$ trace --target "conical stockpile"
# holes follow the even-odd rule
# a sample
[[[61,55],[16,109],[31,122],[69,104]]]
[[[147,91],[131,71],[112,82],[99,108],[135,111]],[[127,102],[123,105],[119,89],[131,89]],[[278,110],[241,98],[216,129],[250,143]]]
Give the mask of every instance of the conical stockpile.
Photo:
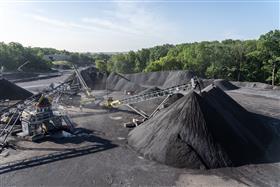
[[[5,79],[0,79],[0,100],[7,100],[5,99],[14,100],[22,100],[27,98],[33,95],[32,93],[24,89],[9,81]]]
[[[272,141],[274,134],[271,129],[260,123],[243,108],[220,89],[214,86],[209,86],[203,92],[201,96],[193,91],[175,102],[175,103],[159,112],[155,117],[145,122],[130,132],[128,142],[133,148],[147,158],[158,162],[177,167],[198,168],[215,168],[231,166],[237,166],[249,163],[257,163],[266,160],[265,150],[268,144]]]

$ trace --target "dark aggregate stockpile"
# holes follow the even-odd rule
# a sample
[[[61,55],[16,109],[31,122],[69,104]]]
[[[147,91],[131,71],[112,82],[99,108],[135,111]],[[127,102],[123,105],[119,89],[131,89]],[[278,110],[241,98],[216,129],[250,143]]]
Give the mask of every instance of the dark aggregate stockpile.
[[[157,87],[150,87],[152,88],[148,88],[138,94],[144,94],[154,92],[162,90],[161,89]]]
[[[162,102],[166,97],[165,95],[165,97],[161,97],[154,99],[142,102],[137,103],[132,105],[137,108],[140,109],[148,114],[151,114]],[[169,106],[182,97],[183,97],[183,95],[179,93],[178,93],[171,96],[167,99],[163,105],[164,109],[165,108]]]
[[[168,75],[167,79],[164,84],[163,87],[166,88],[178,85],[184,84],[189,82],[190,80],[194,75],[192,72],[188,71],[177,71],[175,72],[170,72],[169,77]]]
[[[124,75],[114,72],[109,75],[103,72],[100,72],[97,68],[91,67],[81,71],[81,75],[82,75],[86,83],[91,89],[96,90],[101,90],[106,89],[118,91],[122,91],[124,90],[140,92],[150,87],[157,87],[166,88],[182,84],[188,83],[191,78],[193,77],[193,73],[189,71],[168,71],[154,72],[146,73],[124,74]],[[69,80],[74,78],[75,81],[78,81],[77,76],[76,79],[74,74],[67,79]]]
[[[185,96],[184,95],[179,93],[175,94],[174,94],[170,96],[169,97],[164,104],[164,107],[168,107],[169,106],[181,98]]]
[[[232,81],[233,84],[240,87],[254,88],[265,89],[269,89],[280,90],[280,86],[271,86],[273,85],[257,82],[242,82]]]
[[[91,67],[81,71],[81,75],[82,75],[86,83],[91,89],[96,90],[102,90],[107,89],[111,90],[120,91],[126,90],[140,92],[150,87],[150,90],[146,91],[153,91],[153,89],[166,88],[187,83],[189,82],[194,75],[191,71],[165,71],[144,73],[124,74],[124,75],[114,72],[108,75],[104,72],[100,72],[97,68]],[[208,79],[200,80],[201,88],[203,88],[211,84],[213,84],[217,86],[223,90],[229,90],[238,89],[239,87],[226,80],[218,79],[219,80]],[[74,76],[72,74],[72,79]]]
[[[126,78],[135,83],[143,85],[153,86],[157,86],[165,88],[181,84],[185,84],[186,83],[193,77],[193,73],[189,71],[161,71],[159,72],[139,73],[132,74],[128,74],[124,75]]]
[[[220,79],[218,79],[213,81],[214,85],[215,85],[221,89],[225,91],[228,90],[232,90],[240,88],[230,82],[226,80]]]
[[[13,83],[12,83],[5,79],[0,79],[0,99],[3,100],[7,99],[14,100],[22,100],[27,98],[33,95],[32,93],[18,86]]]
[[[85,81],[88,87],[94,90],[102,90],[106,89],[106,84],[107,74],[99,71],[97,68],[91,67],[81,71],[81,74]]]
[[[130,74],[126,74],[125,77],[133,82],[137,83],[138,84],[146,85],[151,86],[163,86],[167,79],[170,73],[169,71],[161,71],[163,72],[158,72],[140,73]]]
[[[225,91],[239,89],[239,87],[231,83],[230,81],[222,79],[203,79],[200,81],[201,87],[201,88],[205,88],[206,87],[213,84],[221,89]]]
[[[117,73],[111,73],[107,79],[107,89],[111,90],[115,90],[119,91],[124,90],[140,92],[146,89],[146,88],[138,84],[133,82],[121,75]]]
[[[177,167],[200,168],[210,168],[231,165],[230,161],[225,153],[218,144],[216,145],[207,127],[209,125],[203,116],[202,105],[205,105],[202,99],[194,92],[191,93],[180,99],[169,107],[163,110],[153,118],[131,131],[128,139],[128,143],[147,158],[158,161],[162,163]]]
[[[243,164],[265,162],[269,161],[265,151],[266,148],[275,137],[274,133],[268,128],[254,119],[249,113],[220,89],[212,86],[207,88],[202,96],[192,92],[180,99],[170,106],[160,112],[153,118],[145,122],[130,132],[128,140],[129,144],[135,149],[149,159],[155,160],[159,162],[177,167],[200,168],[214,168],[230,166],[238,166]]]

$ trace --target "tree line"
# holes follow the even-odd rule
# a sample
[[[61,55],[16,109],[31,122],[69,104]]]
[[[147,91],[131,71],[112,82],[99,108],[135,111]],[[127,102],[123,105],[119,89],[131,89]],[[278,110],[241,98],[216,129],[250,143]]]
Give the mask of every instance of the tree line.
[[[61,54],[69,56],[69,61],[79,66],[82,66],[95,64],[100,70],[109,72],[128,73],[159,71],[172,70],[189,70],[194,72],[197,76],[205,78],[219,78],[237,81],[253,81],[270,83],[273,85],[280,84],[280,30],[274,30],[262,35],[257,40],[233,40],[229,39],[221,41],[208,41],[173,45],[167,44],[139,50],[122,53],[105,54],[103,53],[75,53],[64,50],[57,50],[52,48],[24,47],[20,44],[14,42],[7,44],[0,42],[0,66],[2,66],[8,71],[13,71],[28,61],[25,67],[29,71],[50,71],[52,64],[50,61],[43,58],[46,55],[57,54]]]
[[[149,72],[153,71],[176,70],[188,70],[192,71],[197,75],[204,78],[219,78],[237,81],[253,81],[270,83],[273,85],[280,84],[280,30],[274,30],[260,36],[259,39],[253,40],[234,40],[230,39],[219,41],[187,43],[175,45],[171,45],[167,44],[146,49],[142,49],[135,52],[131,51],[127,53],[121,53],[112,55],[109,59],[96,59],[96,66],[100,69],[104,71],[124,73]]]
[[[81,53],[73,52],[69,52],[65,50],[58,50],[53,48],[25,47],[19,43],[13,42],[6,44],[4,42],[0,42],[0,67],[4,67],[5,71],[16,71],[21,65],[26,64],[23,68],[26,72],[31,71],[43,72],[50,71],[52,66],[51,59],[44,58],[45,55],[55,55],[53,54],[61,55],[65,55],[69,57],[68,61],[69,61],[79,66],[92,65],[96,58],[100,58],[99,55],[104,60],[108,60],[108,56],[106,59],[102,54]]]

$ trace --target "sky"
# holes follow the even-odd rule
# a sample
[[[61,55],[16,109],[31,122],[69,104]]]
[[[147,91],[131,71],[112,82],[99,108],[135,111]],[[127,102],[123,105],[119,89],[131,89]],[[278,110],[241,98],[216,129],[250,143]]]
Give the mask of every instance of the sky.
[[[0,40],[6,43],[11,42],[19,42],[25,46],[38,47],[50,47],[62,50],[81,52],[121,52],[151,47],[168,43],[173,44],[204,41],[208,41],[230,39],[257,39],[261,35],[275,29],[280,29],[280,0],[169,0],[113,0],[115,1],[98,0],[0,0]]]

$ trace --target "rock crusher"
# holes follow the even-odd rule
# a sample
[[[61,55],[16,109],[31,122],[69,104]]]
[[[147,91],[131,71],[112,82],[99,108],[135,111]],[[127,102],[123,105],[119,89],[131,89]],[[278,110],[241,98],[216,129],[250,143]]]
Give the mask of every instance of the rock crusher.
[[[21,113],[20,119],[22,127],[22,132],[21,132],[16,135],[23,137],[28,136],[32,138],[32,140],[38,139],[43,137],[49,133],[57,130],[61,130],[63,128],[61,115],[60,115],[52,110],[52,105],[48,98],[41,96],[38,102],[34,105],[23,110],[22,115]]]

